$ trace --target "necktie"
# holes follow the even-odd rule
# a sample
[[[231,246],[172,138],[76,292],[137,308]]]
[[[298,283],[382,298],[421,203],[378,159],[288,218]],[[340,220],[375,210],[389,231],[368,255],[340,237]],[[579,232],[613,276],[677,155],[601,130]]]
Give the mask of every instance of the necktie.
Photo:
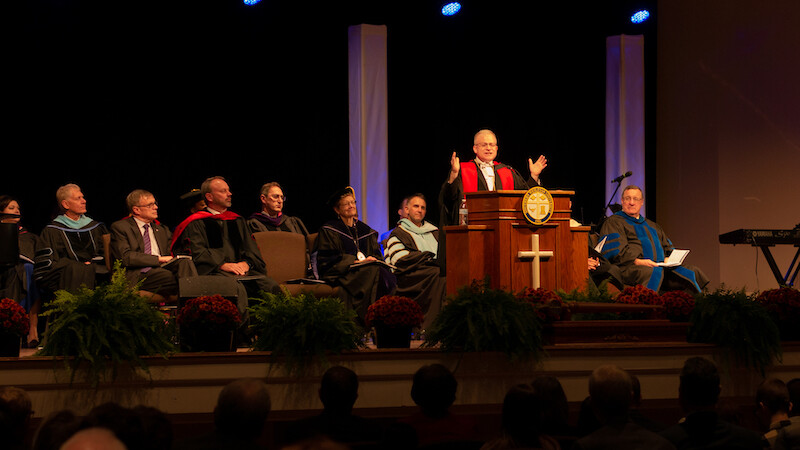
[[[144,251],[147,255],[152,253],[152,246],[149,234],[149,229],[150,225],[145,223],[143,227],[144,229],[143,235],[144,247]],[[150,267],[146,267],[141,269],[141,273],[145,273],[151,269]]]

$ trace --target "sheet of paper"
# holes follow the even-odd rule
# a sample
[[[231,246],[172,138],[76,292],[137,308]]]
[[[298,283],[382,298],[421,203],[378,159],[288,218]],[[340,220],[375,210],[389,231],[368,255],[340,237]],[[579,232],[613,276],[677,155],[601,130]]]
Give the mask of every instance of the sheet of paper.
[[[596,245],[594,249],[599,253],[602,253],[602,249],[604,245],[607,240],[608,236],[604,236],[602,240]]]

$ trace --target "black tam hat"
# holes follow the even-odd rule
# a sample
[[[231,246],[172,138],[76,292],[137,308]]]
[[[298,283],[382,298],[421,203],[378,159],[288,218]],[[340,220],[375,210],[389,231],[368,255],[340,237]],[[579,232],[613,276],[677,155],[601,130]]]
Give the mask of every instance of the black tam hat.
[[[346,196],[351,196],[355,197],[355,193],[353,187],[348,186],[335,192],[330,196],[327,203],[332,208],[336,207],[339,203],[340,199]]]

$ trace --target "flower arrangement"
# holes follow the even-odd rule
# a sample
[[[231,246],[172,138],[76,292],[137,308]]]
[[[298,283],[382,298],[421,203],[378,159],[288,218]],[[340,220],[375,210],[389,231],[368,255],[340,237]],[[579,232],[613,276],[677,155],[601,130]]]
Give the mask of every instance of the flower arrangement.
[[[381,325],[391,327],[419,327],[424,319],[424,316],[421,308],[417,302],[407,297],[387,295],[382,297],[368,307],[365,319],[367,327]]]
[[[796,326],[800,317],[800,292],[796,289],[788,287],[782,287],[761,292],[756,298],[755,301],[764,307],[778,327],[782,340],[796,340],[800,339],[800,329]]]
[[[775,314],[783,320],[797,320],[800,316],[800,291],[787,287],[782,287],[761,292],[756,298],[756,301],[761,304],[771,313]]]
[[[0,302],[0,332],[22,336],[28,335],[29,330],[29,318],[24,308],[15,301],[8,298],[3,298]]]
[[[179,325],[187,327],[200,327],[208,329],[218,329],[233,330],[242,320],[240,313],[234,304],[229,300],[217,294],[218,295],[204,296],[191,299],[187,301],[178,314],[177,321]]]
[[[658,299],[658,294],[654,291],[642,285],[626,286],[619,294],[615,300],[618,303],[645,305],[652,305],[659,304]]]
[[[564,320],[569,316],[570,310],[568,306],[558,294],[554,291],[542,288],[527,288],[518,293],[517,298],[528,302],[533,306],[540,320],[544,323],[549,323],[559,320]]]
[[[657,297],[657,304],[663,305],[664,313],[669,320],[675,322],[683,322],[687,321],[695,305],[695,300],[694,296],[684,291],[675,290],[666,292]]]

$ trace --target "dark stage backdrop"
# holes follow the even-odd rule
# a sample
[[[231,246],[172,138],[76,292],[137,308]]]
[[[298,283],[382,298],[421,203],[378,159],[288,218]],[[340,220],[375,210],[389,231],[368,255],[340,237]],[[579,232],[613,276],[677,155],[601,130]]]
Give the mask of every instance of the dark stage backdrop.
[[[480,127],[493,128],[499,136],[500,160],[526,172],[525,159],[544,152],[550,163],[543,176],[547,187],[576,189],[575,218],[585,223],[597,221],[603,206],[604,165],[605,38],[615,34],[646,34],[649,76],[654,59],[655,21],[641,29],[627,23],[632,11],[648,2],[631,1],[545,4],[534,2],[464,0],[464,13],[454,18],[441,17],[439,1],[330,1],[265,0],[251,8],[237,0],[169,1],[114,1],[27,0],[3,3],[4,19],[11,36],[5,67],[5,93],[4,172],[0,191],[20,198],[25,224],[36,233],[54,214],[56,187],[69,182],[80,184],[88,200],[89,216],[108,223],[125,216],[124,197],[133,188],[149,189],[158,197],[162,221],[173,228],[184,216],[177,198],[212,175],[226,176],[234,194],[233,210],[247,216],[258,208],[258,189],[264,182],[277,180],[285,187],[287,213],[301,216],[312,230],[334,215],[324,204],[330,192],[348,183],[347,26],[363,23],[388,25],[390,205],[387,212],[393,222],[395,206],[404,195],[418,191],[429,197],[430,219],[438,221],[437,193],[447,171],[450,152],[457,150],[462,158],[472,158],[471,138]]]

